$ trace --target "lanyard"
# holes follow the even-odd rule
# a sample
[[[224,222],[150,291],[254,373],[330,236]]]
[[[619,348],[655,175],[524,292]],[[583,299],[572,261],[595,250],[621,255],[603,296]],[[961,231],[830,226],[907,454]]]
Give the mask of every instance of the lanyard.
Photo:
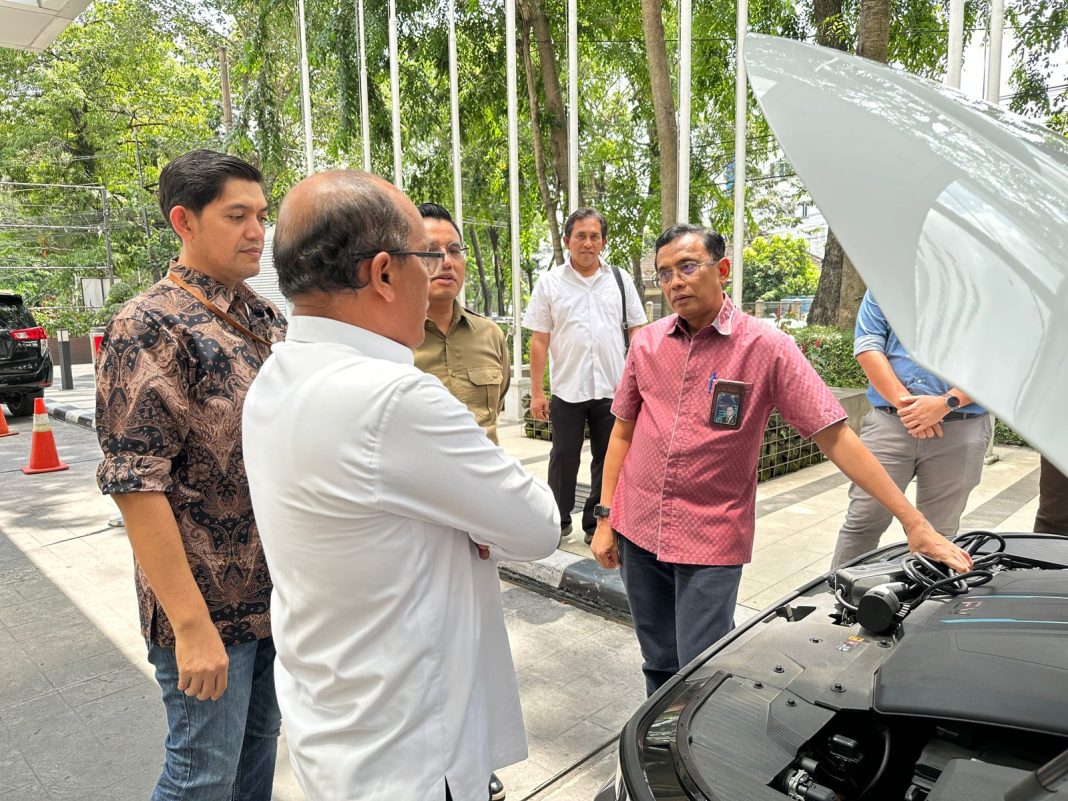
[[[207,308],[209,312],[241,333],[247,338],[255,342],[270,348],[273,343],[258,335],[228,314],[220,309],[196,288],[190,285],[172,271],[168,273],[167,277],[178,286],[184,289]]]

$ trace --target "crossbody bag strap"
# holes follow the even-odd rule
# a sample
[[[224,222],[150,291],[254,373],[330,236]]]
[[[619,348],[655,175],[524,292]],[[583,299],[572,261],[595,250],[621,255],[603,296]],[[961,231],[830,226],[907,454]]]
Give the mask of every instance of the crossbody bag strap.
[[[210,313],[226,323],[249,339],[269,348],[273,344],[268,340],[256,334],[247,327],[219,308],[198,289],[192,286],[171,271],[167,277],[177,285],[185,290],[205,306]]]
[[[613,265],[609,265],[614,276],[621,296],[622,324],[622,330],[625,353],[629,350],[629,326],[627,316],[625,288],[620,270]]]

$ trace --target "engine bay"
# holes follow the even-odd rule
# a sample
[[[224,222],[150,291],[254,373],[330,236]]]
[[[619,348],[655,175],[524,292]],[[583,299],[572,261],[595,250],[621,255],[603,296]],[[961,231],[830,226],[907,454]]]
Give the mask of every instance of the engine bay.
[[[644,771],[658,798],[760,801],[787,798],[821,801],[888,799],[895,801],[1001,801],[1011,789],[1034,781],[1035,772],[1068,748],[1068,539],[985,535],[969,539],[977,568],[968,574],[936,574],[938,568],[900,552],[833,574],[773,608],[688,674],[647,727],[641,749]],[[1068,798],[1068,791],[1017,797]]]

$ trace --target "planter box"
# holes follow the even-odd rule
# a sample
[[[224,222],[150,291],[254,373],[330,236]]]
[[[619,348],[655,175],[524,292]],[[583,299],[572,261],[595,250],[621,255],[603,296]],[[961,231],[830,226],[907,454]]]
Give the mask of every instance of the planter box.
[[[795,428],[787,424],[775,411],[769,419],[764,435],[758,465],[758,482],[769,480],[821,462],[826,458],[811,439],[803,438]],[[835,394],[848,414],[847,424],[858,434],[863,418],[870,408],[863,390],[833,388]],[[534,420],[529,413],[530,394],[522,396],[524,435],[531,438],[551,441],[551,422]]]

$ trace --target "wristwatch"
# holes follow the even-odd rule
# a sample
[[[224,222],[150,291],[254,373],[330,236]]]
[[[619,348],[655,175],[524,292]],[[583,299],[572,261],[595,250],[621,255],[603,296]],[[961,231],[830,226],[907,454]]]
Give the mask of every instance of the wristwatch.
[[[943,397],[949,410],[954,411],[960,407],[960,399],[951,393],[947,392]]]
[[[608,518],[610,515],[610,507],[604,506],[599,504],[594,507],[593,512],[593,516],[596,518]]]

